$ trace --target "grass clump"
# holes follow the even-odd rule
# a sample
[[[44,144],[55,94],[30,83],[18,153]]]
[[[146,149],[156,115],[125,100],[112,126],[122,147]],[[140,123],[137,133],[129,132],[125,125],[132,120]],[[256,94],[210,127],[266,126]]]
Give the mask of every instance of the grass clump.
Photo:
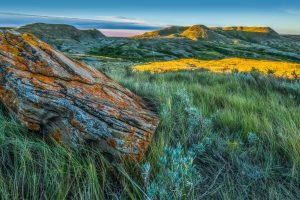
[[[77,150],[72,150],[58,144],[53,141],[49,141],[36,134],[31,133],[6,113],[5,109],[1,109],[0,116],[0,195],[2,200],[19,199],[110,199],[116,196],[122,199],[123,193],[127,197],[133,187],[131,181],[125,178],[119,181],[118,176],[126,176],[123,172],[125,166],[121,165],[115,165],[107,161],[97,149],[89,149],[85,147],[81,147]],[[138,194],[132,196],[138,199]]]
[[[194,156],[195,155],[193,151],[184,152],[183,148],[179,142],[175,148],[169,146],[165,147],[163,154],[160,158],[158,162],[155,167],[158,169],[154,176],[154,177],[151,181],[149,176],[151,168],[151,164],[147,162],[142,166],[145,182],[144,182],[147,195],[146,197],[150,199],[192,199],[196,197],[194,191],[196,185],[201,181],[201,177],[193,164]]]

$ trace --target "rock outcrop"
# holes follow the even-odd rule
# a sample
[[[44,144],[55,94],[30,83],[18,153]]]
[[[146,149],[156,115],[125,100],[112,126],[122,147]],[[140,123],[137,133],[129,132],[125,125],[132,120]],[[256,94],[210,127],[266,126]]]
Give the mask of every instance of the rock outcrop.
[[[72,146],[89,143],[94,145],[102,151],[107,152],[116,156],[120,155],[127,158],[142,158],[150,143],[159,121],[156,115],[151,111],[143,100],[98,71],[65,55],[28,33],[21,34],[11,31],[0,31],[0,97],[3,103],[13,115],[31,130],[53,138],[59,142]]]

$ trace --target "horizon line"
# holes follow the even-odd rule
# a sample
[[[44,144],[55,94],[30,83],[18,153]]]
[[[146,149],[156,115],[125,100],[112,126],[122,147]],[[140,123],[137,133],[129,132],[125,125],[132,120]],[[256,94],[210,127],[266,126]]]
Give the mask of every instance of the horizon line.
[[[36,21],[25,23],[20,23],[19,25],[15,24],[10,24],[13,26],[2,26],[5,27],[18,27],[26,25],[38,23],[53,24],[63,24],[75,26],[76,28],[83,29],[105,29],[118,30],[122,29],[127,30],[143,30],[148,31],[159,30],[170,27],[175,26],[179,26],[183,27],[197,25],[205,25],[201,23],[197,24],[183,25],[178,24],[172,25],[153,24],[142,21],[139,22],[135,21],[130,21],[130,18],[124,18],[129,20],[127,21],[122,21],[123,17],[117,17],[113,20],[109,20],[109,18],[105,19],[97,19],[77,17],[60,16],[46,15],[31,14],[23,13],[12,12],[0,11],[0,15],[12,15],[20,17],[36,17],[43,18],[47,20],[76,20],[72,22],[74,23],[63,22],[59,23],[60,22],[48,22]],[[253,25],[253,26],[237,24],[227,25],[215,26],[207,25],[207,27],[236,27],[240,26],[245,27],[268,27],[283,35],[300,35],[300,33],[297,34],[293,33],[283,33],[277,30],[271,26],[265,25]],[[116,24],[115,26],[107,27],[99,27],[102,25],[96,24],[92,25],[91,23],[88,28],[87,25],[79,25],[75,23],[77,19],[79,24],[85,22],[83,21],[98,23],[107,23]],[[126,29],[121,27],[125,25],[129,26]],[[111,15],[106,17],[112,17]],[[118,18],[121,21],[117,21]],[[0,20],[0,25],[2,25],[1,22]],[[119,23],[120,27],[117,26]],[[1,21],[1,16],[0,19]]]

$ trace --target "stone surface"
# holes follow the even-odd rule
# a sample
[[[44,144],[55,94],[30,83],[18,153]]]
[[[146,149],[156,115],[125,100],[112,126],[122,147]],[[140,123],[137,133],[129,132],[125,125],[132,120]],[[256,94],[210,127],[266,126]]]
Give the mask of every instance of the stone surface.
[[[143,100],[92,67],[83,64],[55,50],[47,44],[42,42],[32,35],[27,33],[20,34],[12,31],[1,31],[0,36],[0,97],[4,104],[13,115],[31,130],[51,137],[58,141],[71,146],[82,144],[91,143],[103,151],[117,156],[142,158],[150,143],[159,121],[156,115],[151,111]]]

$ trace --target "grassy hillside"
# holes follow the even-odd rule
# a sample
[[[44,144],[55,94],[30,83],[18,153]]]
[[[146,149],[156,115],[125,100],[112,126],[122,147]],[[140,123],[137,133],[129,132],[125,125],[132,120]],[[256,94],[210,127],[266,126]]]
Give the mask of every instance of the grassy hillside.
[[[188,29],[188,27],[180,26],[170,26],[172,27],[168,27],[161,30],[159,30],[147,32],[141,35],[134,36],[131,38],[147,38],[162,37],[166,37],[177,36],[181,34],[181,33],[187,29]]]
[[[37,23],[33,23],[35,24],[30,24],[16,28],[15,30],[21,32],[29,32],[33,34],[37,37],[43,39],[58,39],[56,38],[63,39],[74,40],[78,41],[83,40],[88,40],[92,38],[95,39],[105,37],[101,32],[95,29],[85,30],[80,30],[74,27],[74,26],[63,24],[53,24]]]
[[[95,29],[80,30],[73,26],[64,24],[53,24],[37,23],[29,24],[13,29],[21,33],[26,32],[33,33],[36,37],[62,51],[73,53],[80,53],[84,51],[88,51],[91,48],[95,48],[99,42],[106,37],[101,33],[101,32]]]
[[[216,74],[198,70],[156,74],[133,72],[119,61],[105,64],[87,61],[144,98],[156,108],[161,118],[161,123],[145,160],[141,163],[114,162],[110,163],[95,149],[84,149],[80,152],[75,151],[37,137],[18,124],[2,109],[0,124],[0,196],[4,199],[121,199],[213,199],[297,199],[300,195],[299,191],[300,177],[300,113],[299,109],[300,99],[300,80],[277,79],[272,75],[262,76],[256,71],[245,73]]]
[[[157,39],[117,39],[112,41],[104,40],[100,43],[97,48],[92,49],[89,53],[90,54],[98,56],[107,56],[126,59],[128,60],[143,61],[161,61],[185,58],[210,59],[218,59],[222,58],[235,57],[256,59],[279,60],[296,62],[300,62],[300,54],[298,46],[293,42],[287,42],[280,40],[274,41],[264,45],[245,42],[237,39],[233,39],[227,43],[206,41],[196,41],[184,39],[172,38],[163,39],[159,38]]]
[[[215,40],[220,39],[225,39],[221,36],[217,34],[216,33],[205,26],[201,25],[195,25],[190,27],[181,33],[180,36],[185,37],[192,40],[205,39]]]
[[[169,72],[183,70],[191,70],[202,69],[207,70],[212,72],[223,73],[230,73],[234,71],[245,72],[249,72],[255,69],[264,74],[273,74],[278,77],[294,78],[298,78],[300,75],[300,64],[296,63],[285,62],[262,60],[247,59],[235,58],[226,58],[228,59],[214,60],[208,60],[186,59],[174,60],[170,61],[160,62],[154,62],[146,64],[134,66],[134,70],[138,71],[161,72]]]
[[[280,39],[280,35],[273,30],[269,27],[234,26],[228,27],[207,27],[203,25],[195,25],[191,26],[173,26],[165,28],[165,29],[147,32],[141,35],[135,36],[132,38],[156,38],[160,37],[171,38],[177,37],[186,38],[193,40],[203,40],[226,41],[233,38],[254,42],[259,42],[265,40]]]
[[[38,23],[26,25],[13,30],[21,32],[28,32],[32,33],[42,40],[53,46],[59,50],[69,54],[91,54],[95,56],[104,56],[125,59],[133,61],[149,62],[162,61],[186,58],[193,58],[206,60],[236,57],[242,58],[261,59],[283,61],[300,62],[300,44],[297,36],[281,36],[269,27],[219,27],[211,28],[201,25],[196,25],[188,27],[175,26],[164,29],[146,33],[140,36],[129,38],[113,38],[105,37],[97,30],[79,30],[72,26],[61,24],[48,24]]]

